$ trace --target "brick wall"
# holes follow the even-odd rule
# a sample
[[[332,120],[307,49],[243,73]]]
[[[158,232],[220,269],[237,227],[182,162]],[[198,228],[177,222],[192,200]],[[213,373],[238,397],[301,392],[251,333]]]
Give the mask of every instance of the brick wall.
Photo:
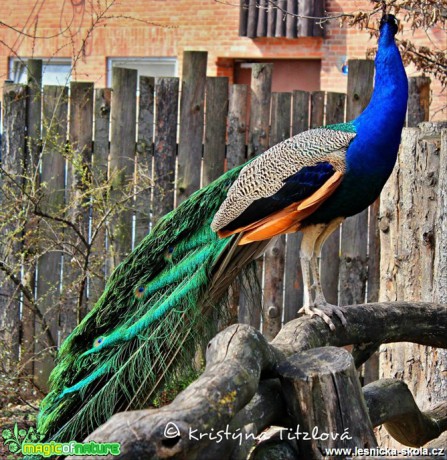
[[[31,35],[35,32],[41,37],[54,37],[49,39],[20,36],[16,31],[0,26],[0,80],[7,78],[8,58],[13,55],[43,57],[76,57],[75,79],[93,81],[101,86],[106,84],[106,71],[107,57],[177,57],[180,68],[183,50],[208,50],[208,74],[233,76],[233,59],[270,59],[322,59],[321,89],[332,91],[346,91],[346,77],[339,70],[344,58],[364,58],[366,49],[375,45],[375,39],[370,39],[369,32],[340,28],[336,20],[327,25],[327,39],[309,37],[290,40],[269,38],[251,39],[238,36],[239,9],[237,0],[123,0],[115,2],[105,14],[109,19],[99,23],[92,33],[87,34],[93,17],[90,2],[72,2],[80,5],[74,8],[71,1],[49,0],[37,3],[33,0],[21,0],[19,4],[10,3],[0,6],[2,20],[8,24]],[[326,10],[333,13],[371,7],[367,0],[326,0]],[[433,106],[435,111],[442,103],[439,84],[434,83]],[[418,39],[422,45],[430,42],[420,33]],[[78,52],[84,39],[88,36],[82,53]],[[64,29],[71,22],[70,31]]]

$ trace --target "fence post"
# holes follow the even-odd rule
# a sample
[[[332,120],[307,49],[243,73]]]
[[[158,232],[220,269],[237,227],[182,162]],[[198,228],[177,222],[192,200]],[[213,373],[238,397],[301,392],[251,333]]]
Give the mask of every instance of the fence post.
[[[112,206],[117,206],[120,201],[129,198],[132,192],[129,186],[133,182],[134,171],[136,128],[136,107],[137,71],[132,69],[113,68],[112,77],[112,94],[110,164],[110,172],[112,176],[113,189],[110,196]],[[111,246],[111,269],[119,264],[130,251],[132,247],[132,200],[128,199],[111,224]]]
[[[407,117],[407,127],[416,127],[420,122],[428,121],[429,117],[430,95],[430,85],[431,81],[429,77],[420,76],[418,77],[411,77],[408,79],[409,83],[409,93]]]
[[[284,324],[297,316],[298,310],[302,307],[303,301],[303,283],[300,260],[300,249],[302,237],[302,232],[286,235],[285,274],[284,309]],[[292,114],[292,136],[309,129],[309,109],[310,93],[303,91],[293,91]]]
[[[247,106],[248,86],[240,84],[233,84],[230,88],[229,108],[228,119],[228,130],[227,134],[228,138],[227,153],[227,169],[231,169],[244,163],[246,158],[246,136],[247,128],[246,124],[247,118]]]
[[[38,160],[39,158],[39,148],[41,137],[41,98],[42,76],[42,60],[29,59],[27,63],[28,86],[27,109],[27,135],[25,165],[26,171],[26,189],[32,193],[34,188],[38,186],[39,180]],[[32,308],[31,303],[25,296],[23,300],[22,316],[21,361],[24,365],[23,374],[32,377],[34,373],[34,352],[35,314]],[[25,238],[24,242],[26,258],[24,266],[27,267],[23,275],[25,285],[30,287],[31,292],[35,292],[35,276],[36,272],[35,253],[35,247],[34,249]],[[35,229],[30,228],[32,224],[28,223],[25,230],[25,234]]]
[[[275,242],[269,245],[265,254],[264,265],[264,284],[263,319],[263,326],[262,331],[267,340],[272,340],[277,334],[281,328],[283,309],[283,290],[284,274],[285,252],[285,234],[277,238]],[[270,144],[274,145],[290,137],[291,113],[291,93],[272,93],[272,107]]]
[[[68,88],[60,86],[43,86],[43,148],[41,158],[41,183],[45,185],[46,194],[41,204],[41,210],[45,213],[51,215],[62,215],[65,204],[65,153],[67,134],[68,110]],[[55,343],[57,346],[61,312],[55,306],[60,304],[60,298],[62,259],[62,251],[52,249],[52,235],[54,230],[62,232],[62,227],[56,222],[50,221],[40,226],[39,232],[42,246],[48,248],[42,254],[38,262],[37,296],[38,300],[37,304],[43,316]],[[41,320],[36,317],[35,328],[35,350],[34,379],[37,386],[43,390],[48,390],[48,377],[54,365],[54,350],[49,342]],[[76,323],[75,310],[71,314],[72,321],[68,328],[74,327]],[[65,325],[65,316],[62,320],[63,328]],[[74,305],[70,303],[70,307],[74,310]]]
[[[248,154],[249,159],[265,151],[269,146],[269,126],[272,77],[273,64],[260,63],[252,65],[251,84],[250,121],[249,133]],[[239,321],[253,326],[259,329],[262,300],[262,293],[261,288],[262,284],[263,262],[262,256],[255,263],[255,274],[257,287],[253,288],[249,293],[242,290],[240,298]]]
[[[94,96],[93,83],[81,82],[72,82],[70,86],[70,102],[69,133],[70,151],[68,159],[67,184],[67,210],[68,216],[87,242],[89,237],[89,200],[86,193],[91,186],[93,107],[93,100]],[[88,249],[78,236],[73,236],[71,241],[77,249],[64,258],[64,277],[63,281],[64,301],[61,310],[61,340],[65,339],[87,312],[87,270],[82,269]]]
[[[109,140],[111,100],[112,93],[110,88],[101,88],[95,90],[95,94],[94,117],[95,121],[94,140],[92,162],[92,182],[94,187],[100,187],[106,184],[108,171]],[[96,234],[95,241],[92,242],[92,257],[91,262],[94,269],[90,271],[96,274],[90,278],[89,302],[93,305],[98,299],[105,287],[105,280],[110,274],[110,270],[107,263],[106,252],[106,238],[105,223],[100,224],[95,207],[92,208],[92,237]],[[100,225],[103,227],[98,229],[96,225]]]
[[[3,348],[0,352],[5,371],[9,373],[16,371],[19,358],[20,342],[20,292],[18,284],[21,280],[20,260],[21,246],[20,236],[15,235],[15,228],[14,221],[7,221],[2,223],[2,260],[0,260],[0,285],[1,289],[0,302],[0,342]],[[14,203],[10,203],[9,192],[20,197],[23,185],[22,181],[25,150],[26,116],[26,86],[9,83],[5,83],[3,93],[4,112],[3,117],[3,131],[1,160],[0,183],[2,189],[0,195],[0,206],[4,209],[11,209],[11,217],[14,219]]]
[[[364,210],[361,214],[346,219],[342,226],[341,241],[340,280],[339,284],[340,288],[339,299],[340,305],[348,305],[364,302],[367,272],[367,249],[368,227],[368,210]],[[369,102],[373,89],[374,62],[370,60],[349,60],[347,103],[347,120],[352,120],[362,112]]]
[[[181,203],[200,187],[202,149],[204,122],[204,103],[206,76],[207,58],[207,52],[203,52],[185,51],[183,55],[182,90],[181,94],[180,115],[180,128],[178,154],[178,163],[177,206]]]
[[[179,78],[157,78],[155,83],[156,97],[156,113],[155,128],[154,151],[154,163],[153,184],[154,190],[152,208],[153,218],[153,223],[156,223],[158,219],[166,213],[172,210],[174,206],[174,192],[175,168],[177,145],[176,141],[177,131],[178,97],[179,98]]]
[[[203,178],[202,186],[205,186],[222,175],[224,171],[225,161],[225,146],[226,124],[228,109],[228,77],[208,77],[206,80],[206,119],[204,149]]]
[[[137,244],[148,234],[150,225],[150,207],[151,191],[149,185],[149,180],[152,176],[152,170],[154,130],[154,77],[143,77],[139,78],[139,103],[138,126],[138,137],[136,149],[136,173],[135,182],[137,191],[135,199],[135,244]]]
[[[339,282],[339,270],[340,264],[339,260],[340,248],[340,229],[336,229],[329,237],[323,246],[322,251],[320,265],[321,263],[321,282],[327,301],[332,304],[337,304],[338,300]],[[328,92],[326,100],[326,115],[325,124],[328,125],[344,122],[344,118],[346,99],[346,95],[342,93],[338,93]]]

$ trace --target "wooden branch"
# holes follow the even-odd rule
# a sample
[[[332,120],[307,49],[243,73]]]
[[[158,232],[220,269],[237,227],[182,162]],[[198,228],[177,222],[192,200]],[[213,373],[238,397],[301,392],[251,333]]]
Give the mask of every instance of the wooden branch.
[[[148,458],[172,458],[207,459],[212,450],[218,452],[216,458],[224,459],[238,451],[239,438],[226,441],[234,433],[241,437],[251,432],[251,439],[285,412],[281,397],[269,395],[269,387],[273,394],[276,382],[267,387],[259,384],[260,377],[276,377],[277,365],[288,356],[319,346],[410,341],[433,346],[447,348],[447,308],[442,305],[423,303],[395,302],[352,306],[342,309],[349,324],[345,327],[339,325],[333,333],[320,318],[301,317],[286,324],[270,345],[257,330],[247,325],[233,325],[216,336],[208,346],[206,371],[169,405],[159,409],[151,409],[119,413],[91,434],[86,441],[109,442],[121,442],[121,459]],[[267,414],[262,415],[262,403],[269,400]],[[239,455],[232,458],[244,458],[240,449]],[[222,442],[215,442],[220,435]]]
[[[447,348],[447,309],[445,305],[420,302],[405,302],[397,301],[356,305],[342,308],[348,324],[344,327],[336,320],[336,331],[331,332],[325,323],[319,318],[300,317],[285,324],[279,333],[271,343],[276,350],[288,356],[312,348],[324,346],[366,345],[370,344],[398,342],[410,342],[442,348]],[[363,364],[363,359],[356,359],[356,368]]]
[[[406,384],[402,381],[391,379],[384,379],[366,385],[363,389],[365,399],[373,426],[384,425],[391,436],[402,444],[412,447],[419,447],[434,439],[438,438],[447,428],[447,401],[426,412],[421,412]]]

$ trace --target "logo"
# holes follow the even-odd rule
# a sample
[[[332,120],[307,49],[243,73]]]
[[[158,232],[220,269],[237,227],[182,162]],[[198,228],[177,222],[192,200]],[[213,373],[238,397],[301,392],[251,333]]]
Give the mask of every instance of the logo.
[[[2,436],[4,445],[8,449],[10,453],[20,455],[22,450],[22,445],[26,443],[36,443],[40,441],[44,437],[38,433],[35,428],[31,427],[28,430],[24,429],[19,429],[17,422],[13,429],[6,429],[2,430]]]
[[[28,430],[24,429],[19,429],[17,422],[13,428],[9,429],[3,429],[2,433],[3,443],[10,453],[16,455],[36,455],[47,458],[54,455],[99,456],[111,455],[115,456],[120,454],[120,443],[98,443],[93,441],[82,443],[74,441],[63,443],[53,441],[45,442],[41,442],[44,436],[37,432],[36,428],[30,427]]]

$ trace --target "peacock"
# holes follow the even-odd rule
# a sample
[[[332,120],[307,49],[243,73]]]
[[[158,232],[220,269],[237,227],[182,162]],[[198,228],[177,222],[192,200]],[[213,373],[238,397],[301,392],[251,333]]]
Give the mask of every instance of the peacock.
[[[357,118],[349,122],[308,130],[278,144],[241,166],[230,170],[212,183],[196,192],[177,208],[160,219],[153,229],[112,273],[98,302],[60,347],[56,366],[50,377],[50,392],[41,403],[37,428],[47,441],[80,441],[117,411],[148,407],[166,383],[183,375],[199,343],[210,339],[225,309],[223,299],[230,284],[250,263],[264,252],[271,239],[278,235],[300,231],[304,234],[300,252],[307,301],[302,313],[320,316],[332,329],[337,321],[346,324],[340,308],[326,302],[320,283],[318,258],[323,243],[345,218],[361,212],[378,197],[395,164],[406,113],[408,91],[406,74],[394,38],[398,30],[398,22],[392,14],[384,14],[380,22],[374,91],[369,105]]]

